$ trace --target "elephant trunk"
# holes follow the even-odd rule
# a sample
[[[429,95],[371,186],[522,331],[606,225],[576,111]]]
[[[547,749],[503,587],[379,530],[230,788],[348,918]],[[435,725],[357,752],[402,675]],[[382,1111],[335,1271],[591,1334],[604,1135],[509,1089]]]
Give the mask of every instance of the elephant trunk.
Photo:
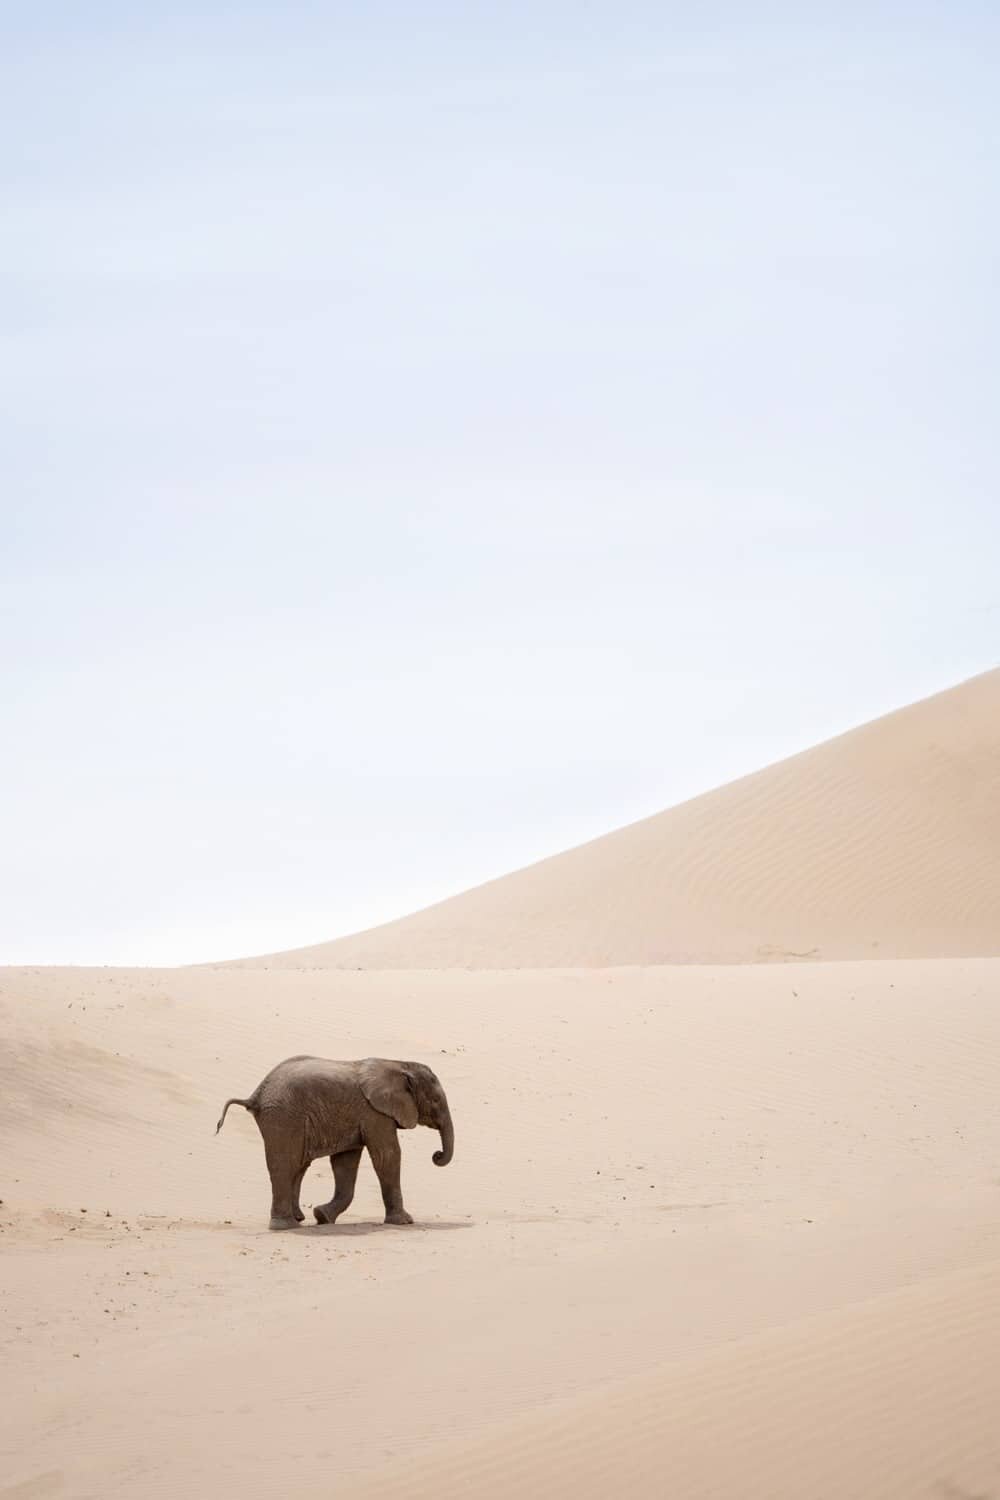
[[[452,1160],[454,1148],[454,1130],[449,1110],[446,1109],[440,1119],[438,1127],[441,1138],[441,1149],[434,1152],[432,1159],[437,1166],[447,1166]]]

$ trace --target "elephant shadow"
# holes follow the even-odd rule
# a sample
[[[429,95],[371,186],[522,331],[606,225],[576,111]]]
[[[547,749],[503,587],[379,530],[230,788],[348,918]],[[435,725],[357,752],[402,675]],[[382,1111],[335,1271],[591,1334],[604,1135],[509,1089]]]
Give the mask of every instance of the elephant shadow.
[[[472,1221],[448,1221],[436,1220],[399,1227],[386,1226],[381,1220],[331,1224],[303,1224],[290,1232],[301,1237],[358,1237],[374,1234],[396,1233],[405,1234],[469,1229],[475,1226]]]

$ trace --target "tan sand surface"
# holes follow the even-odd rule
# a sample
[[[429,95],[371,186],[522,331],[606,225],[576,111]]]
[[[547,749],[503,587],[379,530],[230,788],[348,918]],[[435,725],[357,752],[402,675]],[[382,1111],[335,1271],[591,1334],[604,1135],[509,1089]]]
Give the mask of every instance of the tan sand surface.
[[[1000,670],[994,670],[685,804],[367,933],[255,960],[263,964],[377,968],[536,968],[868,958],[1000,955]]]
[[[993,672],[691,803],[369,935],[270,960],[173,970],[0,970],[0,1374],[0,1498],[271,1497],[303,1484],[323,1495],[593,1497],[624,1494],[757,1500],[999,1500],[1000,1482],[1000,673]],[[337,1226],[270,1234],[263,1150],[253,1121],[238,1108],[214,1137],[222,1100],[249,1092],[275,1061],[296,1052],[424,1059],[440,1072],[458,1132],[455,1163],[434,1169],[431,1134],[404,1135],[404,1189],[416,1226],[389,1229],[367,1164],[352,1211]],[[330,1196],[325,1162],[307,1176],[304,1206]]]
[[[325,1495],[597,1495],[892,1497],[1000,1496],[1000,959],[975,958],[538,972],[353,973],[334,969],[0,970],[1,1354],[0,1497],[269,1497],[303,1485]],[[454,1164],[435,1169],[429,1131],[404,1135],[404,1186],[414,1228],[383,1228],[375,1179],[366,1164],[353,1210],[337,1227],[270,1234],[262,1148],[253,1122],[238,1109],[214,1137],[220,1102],[252,1088],[273,1061],[298,1050],[348,1057],[377,1053],[426,1059],[450,1094],[458,1137]],[[329,1167],[317,1163],[304,1184],[303,1205],[328,1197]]]
[[[607,1396],[591,1397],[519,1421],[475,1444],[456,1445],[432,1458],[396,1464],[355,1492],[379,1500],[416,1494],[449,1497],[535,1495],[571,1497],[617,1493],[722,1500],[748,1495],[775,1500],[907,1500],[931,1495],[943,1500],[986,1500],[998,1492],[997,1383],[987,1367],[1000,1346],[1000,1261],[757,1336],[659,1374],[624,1383]]]

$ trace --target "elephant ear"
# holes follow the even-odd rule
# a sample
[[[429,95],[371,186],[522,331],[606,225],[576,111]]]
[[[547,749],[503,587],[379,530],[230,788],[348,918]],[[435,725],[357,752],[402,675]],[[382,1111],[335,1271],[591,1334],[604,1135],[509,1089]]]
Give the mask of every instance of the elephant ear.
[[[399,1127],[405,1129],[414,1128],[418,1122],[417,1104],[411,1088],[408,1074],[400,1063],[381,1059],[366,1059],[360,1066],[360,1086],[367,1101],[377,1111],[394,1119]]]

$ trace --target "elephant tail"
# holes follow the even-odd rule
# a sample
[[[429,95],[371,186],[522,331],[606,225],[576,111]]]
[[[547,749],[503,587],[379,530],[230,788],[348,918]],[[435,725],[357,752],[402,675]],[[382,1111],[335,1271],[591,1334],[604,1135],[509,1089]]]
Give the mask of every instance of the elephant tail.
[[[242,1106],[252,1113],[256,1113],[257,1109],[257,1097],[256,1093],[247,1099],[231,1098],[226,1101],[223,1110],[216,1127],[216,1134],[218,1134],[224,1122],[229,1107],[234,1104]]]

